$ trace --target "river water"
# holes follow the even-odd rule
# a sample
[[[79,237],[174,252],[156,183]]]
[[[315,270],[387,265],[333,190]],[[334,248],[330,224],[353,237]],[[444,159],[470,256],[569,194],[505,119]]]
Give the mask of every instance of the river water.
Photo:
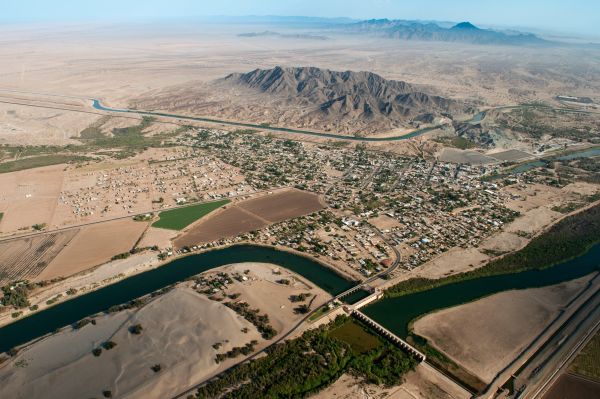
[[[582,277],[600,269],[600,243],[594,246],[586,253],[576,258],[556,265],[552,267],[539,270],[531,270],[517,273],[478,278],[450,284],[422,292],[394,298],[386,298],[361,309],[364,313],[400,337],[404,338],[408,335],[410,322],[422,315],[438,310],[470,302],[479,298],[508,290],[540,287],[552,285]]]
[[[115,305],[123,304],[208,270],[228,264],[247,262],[260,262],[277,264],[302,276],[331,294],[336,295],[357,284],[346,279],[329,268],[305,257],[261,246],[239,245],[181,258],[160,267],[128,278],[116,283],[56,305],[10,324],[0,329],[0,353],[54,331],[59,328],[72,324],[86,317],[106,310]]]

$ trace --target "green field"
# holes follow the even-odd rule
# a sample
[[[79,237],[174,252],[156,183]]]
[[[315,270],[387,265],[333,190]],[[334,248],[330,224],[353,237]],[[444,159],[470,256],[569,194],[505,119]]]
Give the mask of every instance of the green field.
[[[90,160],[91,158],[82,156],[68,155],[47,155],[43,156],[38,156],[29,158],[25,158],[14,161],[5,162],[0,164],[0,173],[5,173],[40,167],[59,164],[67,163],[75,161],[83,161]]]
[[[382,345],[382,343],[378,337],[370,333],[355,321],[350,319],[346,323],[330,332],[329,336],[340,340],[347,343],[355,353],[362,354],[370,351]]]
[[[213,202],[200,204],[196,205],[192,205],[176,209],[160,212],[159,216],[159,220],[151,225],[154,227],[176,230],[181,230],[202,217],[230,202],[230,200],[221,200]]]
[[[570,371],[600,382],[600,332],[598,332],[586,345],[584,349],[579,353],[570,367]]]

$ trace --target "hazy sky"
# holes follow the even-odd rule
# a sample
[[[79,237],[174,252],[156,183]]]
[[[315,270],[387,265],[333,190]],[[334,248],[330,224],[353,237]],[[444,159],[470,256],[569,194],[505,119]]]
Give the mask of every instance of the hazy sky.
[[[69,20],[162,17],[225,15],[280,15],[366,18],[423,19],[458,21],[468,20],[475,23],[511,26],[527,26],[558,31],[588,33],[600,36],[600,0],[1,0],[0,20],[11,21],[43,20],[59,22]]]

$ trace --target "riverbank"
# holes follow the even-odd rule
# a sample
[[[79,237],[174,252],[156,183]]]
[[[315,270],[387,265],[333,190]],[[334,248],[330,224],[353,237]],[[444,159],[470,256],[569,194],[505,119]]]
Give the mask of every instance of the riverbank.
[[[167,264],[130,277],[54,306],[11,323],[0,329],[0,351],[5,351],[39,337],[96,313],[104,311],[112,306],[123,304],[208,270],[228,264],[250,262],[273,263],[299,274],[332,295],[337,295],[356,284],[343,278],[332,270],[308,258],[270,248],[246,245],[236,245],[222,249],[218,249],[180,258],[169,262]]]
[[[417,278],[412,278],[401,282],[386,289],[385,294],[386,298],[392,298],[422,292],[446,285],[479,278],[505,274],[517,273],[529,270],[549,268],[559,263],[568,261],[586,252],[600,241],[600,203],[598,201],[583,210],[561,219],[547,230],[540,233],[535,237],[522,249],[493,260],[482,267],[471,271],[455,274],[441,279]]]

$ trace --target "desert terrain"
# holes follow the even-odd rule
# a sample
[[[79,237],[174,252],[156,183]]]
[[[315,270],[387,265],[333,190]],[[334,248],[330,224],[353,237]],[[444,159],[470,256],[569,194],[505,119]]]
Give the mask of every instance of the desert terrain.
[[[476,269],[524,247],[558,221],[599,203],[598,148],[600,70],[597,47],[488,45],[461,40],[425,41],[403,40],[396,34],[365,35],[321,26],[299,27],[201,23],[188,20],[158,28],[153,23],[46,26],[0,25],[0,278],[1,286],[0,325],[6,325],[65,300],[93,291],[190,254],[246,242],[268,246],[310,257],[360,284],[382,290],[414,277],[437,279]],[[204,273],[148,301],[143,307],[92,316],[96,322],[75,330],[71,325],[11,354],[0,354],[0,382],[9,397],[86,397],[169,397],[215,376],[282,337],[294,339],[333,320],[333,315],[313,324],[300,322],[332,300],[332,296],[305,279],[275,265],[242,263]],[[414,330],[466,370],[488,383],[519,354],[584,286],[585,278],[550,287],[504,293],[425,316],[416,322]],[[470,394],[428,363],[421,363],[398,385],[383,388],[346,372],[315,397],[466,398]],[[152,227],[163,211],[215,201],[229,202],[178,231]],[[244,305],[267,317],[268,327],[251,323],[243,314]],[[214,120],[195,120],[150,113],[136,113],[136,109]],[[560,156],[591,150],[591,155],[562,160]],[[271,128],[307,129],[306,134]],[[94,99],[113,110],[95,108]],[[139,323],[142,334],[130,332]],[[559,96],[577,96],[573,102]],[[100,357],[91,352],[102,347]]]
[[[94,317],[95,322],[78,329],[67,328],[22,350],[18,357],[0,365],[0,377],[4,392],[16,398],[46,397],[51,398],[98,396],[107,390],[117,397],[137,398],[169,396],[194,382],[208,378],[231,365],[232,360],[216,362],[215,355],[256,340],[258,350],[268,344],[249,321],[221,303],[198,292],[197,283],[182,283],[172,290],[151,300],[142,307]],[[236,301],[245,301],[268,315],[274,328],[283,335],[301,316],[294,312],[289,297],[301,293],[309,293],[314,296],[313,306],[319,306],[330,297],[327,293],[305,282],[302,278],[275,265],[252,263],[243,263],[219,268],[201,276],[206,279],[216,278],[223,273],[245,275],[247,279],[228,286],[221,295],[239,294]],[[114,348],[104,349],[98,357],[91,352],[107,341],[117,343]],[[276,283],[283,278],[292,279],[291,286]],[[131,333],[131,327],[142,325],[141,334]],[[161,366],[159,372],[150,369],[157,364]],[[260,294],[266,291],[270,293],[268,299]],[[61,349],[68,344],[68,350]]]
[[[549,287],[504,292],[467,304],[430,314],[416,321],[413,326],[415,332],[431,341],[434,346],[459,363],[469,371],[488,383],[505,367],[514,359],[542,332],[567,304],[585,288],[591,276]],[[500,327],[502,334],[497,334]]]

